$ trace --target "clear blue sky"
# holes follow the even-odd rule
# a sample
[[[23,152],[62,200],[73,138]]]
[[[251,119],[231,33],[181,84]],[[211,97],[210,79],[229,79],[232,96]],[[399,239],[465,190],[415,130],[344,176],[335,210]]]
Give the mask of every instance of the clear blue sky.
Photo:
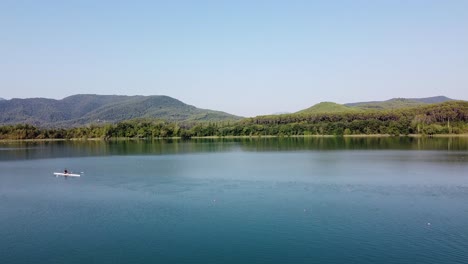
[[[388,99],[394,97],[421,97],[444,95],[454,98],[468,100],[468,1],[391,0],[293,1],[177,1],[41,1],[1,0],[0,5],[0,96],[7,99],[37,97],[60,98],[79,93],[137,95],[168,95],[198,107],[220,110],[239,115],[250,116],[286,111],[293,112],[322,101],[347,102]]]

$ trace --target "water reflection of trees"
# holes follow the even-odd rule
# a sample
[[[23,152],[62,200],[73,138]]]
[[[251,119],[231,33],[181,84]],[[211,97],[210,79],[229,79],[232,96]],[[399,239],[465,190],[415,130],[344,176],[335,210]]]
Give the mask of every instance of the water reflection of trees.
[[[242,139],[242,148],[247,151],[276,151],[325,150],[383,150],[387,149],[404,150],[468,150],[468,138],[455,137],[441,138],[413,137],[294,137],[292,138],[264,138]]]
[[[34,159],[47,158],[76,157],[118,155],[163,155],[197,153],[225,152],[240,151],[270,152],[279,151],[322,151],[345,150],[437,150],[464,151],[468,150],[468,138],[458,137],[443,137],[439,138],[419,137],[296,137],[274,138],[254,138],[195,139],[189,140],[174,139],[156,140],[127,140],[105,141],[58,141],[0,143],[0,160]]]

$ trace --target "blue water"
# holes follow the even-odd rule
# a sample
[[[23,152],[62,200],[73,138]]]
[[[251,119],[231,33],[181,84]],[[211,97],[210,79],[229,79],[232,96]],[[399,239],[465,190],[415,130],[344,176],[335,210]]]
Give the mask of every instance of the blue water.
[[[0,143],[0,263],[300,263],[468,263],[468,143],[462,139],[251,139],[244,140],[153,141],[14,143]],[[52,172],[65,169],[83,173],[81,178],[53,177]]]

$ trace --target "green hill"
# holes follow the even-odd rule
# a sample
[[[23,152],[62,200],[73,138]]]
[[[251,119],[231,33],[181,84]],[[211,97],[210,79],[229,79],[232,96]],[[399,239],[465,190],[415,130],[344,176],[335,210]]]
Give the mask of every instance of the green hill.
[[[417,106],[383,110],[360,110],[356,107],[352,112],[333,103],[322,103],[300,112],[286,115],[279,115],[259,116],[242,120],[239,127],[235,127],[230,131],[222,130],[223,133],[238,135],[278,135],[282,136],[295,135],[355,135],[374,134],[397,135],[420,134],[424,135],[445,134],[459,134],[468,133],[468,101],[449,101],[444,103],[426,104]],[[314,111],[304,112],[310,109]]]
[[[454,100],[444,96],[435,96],[437,97],[417,98],[394,98],[384,101],[379,101],[361,102],[345,104],[345,106],[362,109],[386,110],[397,109],[411,107],[419,106],[436,103],[440,103]]]
[[[328,113],[335,113],[350,112],[358,111],[357,109],[339,104],[331,102],[321,102],[309,108],[296,112],[298,114],[307,114]]]
[[[84,94],[82,95],[75,95],[59,100],[42,98],[14,99],[0,101],[0,124],[30,124],[42,126],[76,126],[93,123],[113,123],[136,118],[159,119],[170,121],[211,121],[234,120],[241,118],[224,112],[196,108],[196,107],[186,104],[176,99],[166,96],[129,96],[107,95],[96,95]]]
[[[433,96],[435,97],[417,98],[408,98],[409,100],[416,101],[429,104],[440,103],[450,101],[455,101],[455,99],[452,99],[445,96]]]

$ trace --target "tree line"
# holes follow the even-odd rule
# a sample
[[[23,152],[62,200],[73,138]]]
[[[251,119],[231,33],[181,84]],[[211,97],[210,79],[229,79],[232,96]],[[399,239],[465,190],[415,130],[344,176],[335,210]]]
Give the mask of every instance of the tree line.
[[[373,110],[352,112],[313,114],[293,114],[262,116],[248,118],[238,121],[177,123],[157,120],[130,120],[115,124],[97,125],[91,125],[79,127],[61,128],[42,128],[26,124],[0,126],[0,139],[69,139],[78,138],[82,139],[93,138],[109,139],[116,138],[140,138],[145,139],[179,137],[185,138],[215,136],[223,137],[230,136],[291,136],[314,135],[334,135],[338,136],[347,135],[378,134],[400,135],[417,134],[427,135],[442,134],[455,134],[468,133],[468,102],[460,101],[453,101],[444,103],[404,109],[388,110]]]

